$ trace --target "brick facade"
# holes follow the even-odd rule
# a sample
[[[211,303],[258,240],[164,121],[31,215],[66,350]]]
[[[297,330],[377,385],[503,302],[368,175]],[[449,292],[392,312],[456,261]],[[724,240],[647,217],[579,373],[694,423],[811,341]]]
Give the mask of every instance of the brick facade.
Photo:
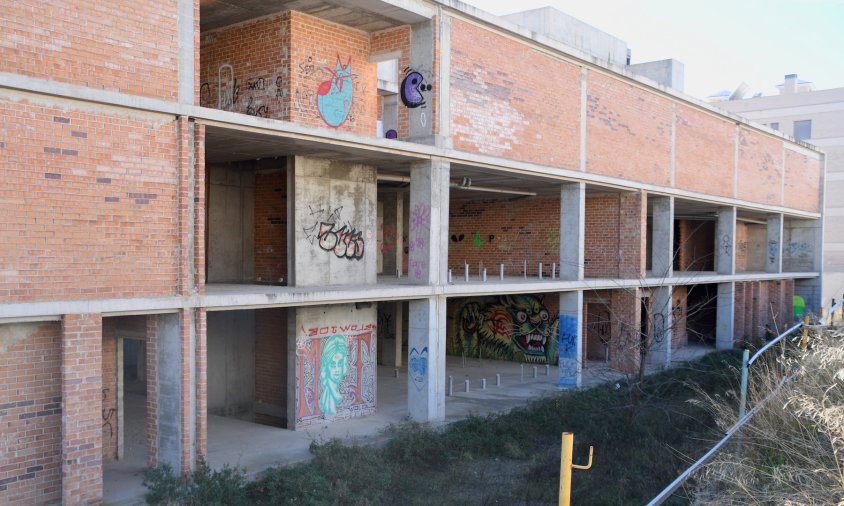
[[[254,265],[255,279],[264,282],[277,283],[283,280],[287,281],[287,228],[288,224],[287,207],[287,172],[282,170],[255,173],[255,203],[254,216],[255,226],[254,239],[255,243],[254,252]]]
[[[288,312],[287,308],[259,309],[255,314],[255,402],[266,404],[282,409],[286,409],[287,390],[287,324]],[[255,422],[271,425],[285,425],[287,421],[268,413],[255,412]]]
[[[50,504],[60,502],[62,495],[62,392],[61,371],[62,363],[61,324],[52,323],[6,324],[0,325],[0,443],[0,501],[9,505]]]

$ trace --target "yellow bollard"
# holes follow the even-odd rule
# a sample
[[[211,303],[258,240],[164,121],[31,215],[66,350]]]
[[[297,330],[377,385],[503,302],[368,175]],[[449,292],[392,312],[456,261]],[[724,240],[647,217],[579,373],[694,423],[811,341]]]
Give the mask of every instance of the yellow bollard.
[[[561,462],[560,471],[560,491],[559,502],[560,506],[570,506],[571,484],[571,475],[572,469],[588,470],[592,465],[593,449],[590,445],[588,465],[583,466],[572,464],[573,450],[573,433],[565,431],[562,435]]]
[[[801,349],[803,353],[807,353],[808,341],[808,334],[809,316],[805,316],[804,319],[803,329],[801,343]]]

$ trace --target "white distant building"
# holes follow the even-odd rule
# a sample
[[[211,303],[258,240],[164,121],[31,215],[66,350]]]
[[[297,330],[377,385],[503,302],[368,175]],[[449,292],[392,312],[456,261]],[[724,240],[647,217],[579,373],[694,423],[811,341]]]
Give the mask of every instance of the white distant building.
[[[844,293],[844,88],[816,90],[811,82],[798,79],[797,74],[785,75],[784,83],[777,85],[780,95],[737,100],[713,101],[713,105],[743,116],[818,147],[826,152],[825,207],[822,296],[825,305],[833,298],[840,299]]]

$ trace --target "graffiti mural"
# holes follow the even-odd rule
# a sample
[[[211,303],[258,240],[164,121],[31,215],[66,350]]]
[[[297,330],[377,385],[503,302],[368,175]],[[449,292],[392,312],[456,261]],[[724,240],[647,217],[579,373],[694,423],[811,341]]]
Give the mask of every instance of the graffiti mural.
[[[562,387],[571,386],[577,386],[577,377],[578,361],[577,348],[578,322],[576,317],[565,315],[559,315],[559,374],[558,385]]]
[[[422,391],[427,380],[428,364],[428,348],[425,347],[420,351],[415,348],[412,348],[409,354],[408,367],[410,379],[418,391]]]
[[[557,354],[558,319],[556,314],[551,314],[543,302],[542,297],[533,295],[509,295],[498,297],[488,297],[468,300],[457,309],[454,332],[449,341],[450,353],[467,356],[551,364],[555,362]]]
[[[419,72],[410,68],[405,68],[405,75],[401,83],[400,90],[400,96],[403,104],[409,108],[413,108],[424,107],[426,103],[423,92],[430,92],[432,89],[432,85],[425,82],[424,76]]]
[[[353,80],[357,76],[352,73],[351,58],[350,56],[346,65],[342,64],[338,54],[334,70],[327,67],[321,67],[321,69],[332,74],[331,78],[321,83],[317,90],[317,109],[324,122],[332,127],[338,127],[346,121],[352,108],[354,87]]]
[[[335,208],[309,207],[308,215],[315,220],[311,227],[303,227],[305,238],[312,244],[316,243],[323,251],[330,252],[339,258],[354,260],[359,260],[363,257],[365,249],[365,241],[362,232],[347,223],[343,223],[341,218],[342,206]]]
[[[307,330],[299,329],[305,335],[297,339],[297,404],[296,423],[300,426],[323,419],[336,419],[369,414],[375,410],[376,388],[375,380],[376,368],[376,341],[374,333],[376,324],[355,324],[351,325],[316,327]]]

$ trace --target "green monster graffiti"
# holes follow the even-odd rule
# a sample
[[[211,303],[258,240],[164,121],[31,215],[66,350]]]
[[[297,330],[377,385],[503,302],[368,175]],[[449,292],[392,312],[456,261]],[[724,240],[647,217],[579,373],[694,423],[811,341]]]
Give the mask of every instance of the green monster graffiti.
[[[337,407],[343,398],[340,389],[340,384],[348,372],[348,349],[345,337],[336,333],[327,340],[323,349],[320,364],[320,386],[319,407],[325,415],[335,415]]]
[[[456,331],[450,341],[450,351],[455,354],[467,356],[551,364],[556,361],[558,325],[557,315],[550,314],[540,298],[532,295],[515,295],[493,298],[471,299],[458,310],[456,317]]]

